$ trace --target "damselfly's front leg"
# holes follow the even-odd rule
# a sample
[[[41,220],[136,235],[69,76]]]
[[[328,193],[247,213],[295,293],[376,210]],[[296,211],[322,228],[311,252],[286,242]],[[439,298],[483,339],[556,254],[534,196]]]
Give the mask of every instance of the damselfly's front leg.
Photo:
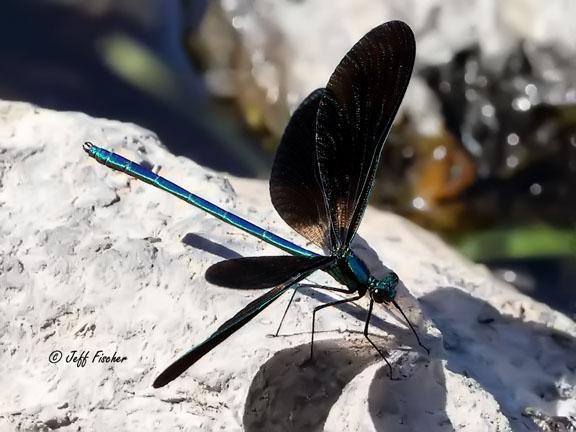
[[[364,335],[366,338],[381,356],[388,366],[390,379],[394,380],[393,374],[393,370],[392,366],[389,362],[386,357],[377,346],[370,338],[368,334],[368,330],[371,317],[373,308],[374,301],[371,298],[370,302],[364,329]]]
[[[407,317],[396,301],[393,300],[392,302],[394,306],[398,309],[403,317],[407,323],[409,327],[415,336],[420,347],[421,347],[426,351],[429,356],[430,354],[430,349],[424,345],[422,343],[420,339],[418,334],[412,324]]]

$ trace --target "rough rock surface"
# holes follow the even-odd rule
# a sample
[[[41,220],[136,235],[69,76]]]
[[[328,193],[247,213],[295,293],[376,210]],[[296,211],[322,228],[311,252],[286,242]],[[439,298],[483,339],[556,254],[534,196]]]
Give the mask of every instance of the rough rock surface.
[[[279,253],[272,248],[150,186],[98,164],[83,152],[82,143],[88,140],[159,168],[160,173],[194,192],[289,239],[305,245],[272,210],[265,182],[240,180],[206,170],[191,161],[168,154],[153,133],[136,126],[74,113],[51,112],[24,103],[0,102],[0,430],[74,431],[78,430],[301,431],[530,431],[538,428],[523,412],[528,406],[551,416],[576,415],[576,326],[573,321],[494,279],[486,269],[466,260],[433,235],[392,214],[369,209],[359,232],[379,257],[379,261],[361,239],[356,245],[376,266],[393,268],[423,307],[427,331],[424,342],[433,349],[429,357],[418,348],[409,330],[379,306],[371,328],[377,342],[388,350],[399,380],[389,380],[386,367],[361,335],[366,304],[322,310],[318,317],[318,354],[313,365],[303,366],[308,354],[311,309],[331,296],[303,288],[284,323],[280,337],[271,338],[289,295],[276,303],[168,386],[155,391],[150,385],[159,372],[182,352],[200,341],[261,292],[229,290],[209,285],[202,276],[209,265],[225,258]],[[127,359],[113,363],[93,361],[99,350],[105,355]],[[86,363],[70,359],[71,351],[87,352]],[[329,282],[328,276],[315,275],[313,280]]]

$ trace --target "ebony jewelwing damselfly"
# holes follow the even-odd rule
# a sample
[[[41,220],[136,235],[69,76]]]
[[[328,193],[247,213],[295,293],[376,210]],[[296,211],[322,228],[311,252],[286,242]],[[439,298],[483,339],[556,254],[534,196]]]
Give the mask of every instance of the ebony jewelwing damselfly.
[[[299,246],[257,226],[189,192],[142,166],[90,143],[84,143],[84,150],[99,162],[164,190],[232,225],[286,252],[291,255],[236,258],[217,263],[207,270],[205,279],[216,285],[241,289],[273,288],[253,301],[219,327],[209,338],[184,354],[160,374],[153,383],[154,388],[162,387],[180,375],[193,364],[252,319],[290,288],[317,270],[325,271],[346,288],[318,287],[355,296],[317,306],[314,310],[312,330],[311,357],[313,353],[315,312],[325,307],[358,300],[368,293],[370,301],[363,333],[392,370],[390,363],[367,334],[374,303],[392,304],[398,309],[423,347],[414,328],[395,300],[398,276],[391,271],[380,280],[372,275],[363,261],[351,250],[350,246],[364,213],[374,181],[384,143],[410,80],[415,56],[415,37],[407,24],[394,20],[374,28],[352,47],[336,68],[326,87],[316,90],[304,100],[291,117],[279,145],[270,178],[270,192],[273,205],[285,222],[301,235],[329,253],[323,256]]]

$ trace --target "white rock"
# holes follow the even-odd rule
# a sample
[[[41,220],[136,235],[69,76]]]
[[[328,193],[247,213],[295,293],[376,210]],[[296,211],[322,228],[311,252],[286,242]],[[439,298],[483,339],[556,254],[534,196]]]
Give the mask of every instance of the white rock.
[[[369,208],[360,231],[385,265],[397,271],[412,294],[419,298],[430,318],[426,343],[434,349],[430,358],[416,348],[410,331],[379,307],[373,325],[374,339],[388,349],[401,380],[389,381],[383,363],[361,335],[363,308],[329,308],[319,313],[316,365],[300,368],[308,353],[311,310],[328,295],[305,290],[291,309],[282,329],[283,337],[269,338],[288,298],[275,304],[169,385],[156,391],[150,385],[159,372],[180,354],[202,340],[258,294],[209,286],[202,276],[207,267],[225,257],[276,254],[274,247],[266,245],[150,186],[98,164],[83,152],[82,143],[88,140],[138,161],[144,159],[161,168],[161,173],[197,194],[305,246],[272,209],[265,182],[229,178],[167,153],[154,134],[135,125],[40,109],[24,103],[0,102],[0,430],[191,430],[195,431],[316,430],[352,431],[389,430],[535,430],[534,423],[520,415],[527,405],[553,415],[575,415],[575,323],[494,279],[484,267],[470,263],[433,235],[396,216]],[[118,363],[92,362],[97,351],[128,358]],[[87,352],[86,364],[70,360],[72,351]],[[49,360],[59,350],[65,357],[53,365]],[[356,244],[367,255],[365,241]],[[328,281],[328,276],[318,275],[314,279]]]

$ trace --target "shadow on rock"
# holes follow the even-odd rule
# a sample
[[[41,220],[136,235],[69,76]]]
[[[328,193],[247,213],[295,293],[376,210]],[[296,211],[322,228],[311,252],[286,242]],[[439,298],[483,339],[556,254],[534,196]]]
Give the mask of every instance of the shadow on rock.
[[[242,258],[242,255],[223,245],[214,242],[204,237],[197,234],[192,233],[188,233],[181,240],[184,244],[220,257],[225,259],[229,259]]]
[[[246,432],[265,431],[295,431],[306,432],[341,429],[342,421],[355,422],[359,425],[371,423],[378,432],[411,430],[454,431],[445,412],[446,391],[440,361],[417,351],[396,351],[392,359],[396,380],[392,381],[388,376],[388,370],[368,342],[362,337],[316,341],[314,362],[309,362],[309,343],[278,352],[264,364],[254,378],[247,397],[243,421]],[[396,346],[398,339],[371,336],[379,346]],[[417,408],[409,408],[410,403]],[[434,424],[442,425],[435,429]]]
[[[400,380],[389,380],[386,368],[380,368],[375,375],[370,386],[368,403],[370,414],[376,430],[380,432],[420,431],[437,432],[446,432],[455,430],[446,412],[446,384],[442,364],[438,358],[429,362],[417,361],[410,366],[412,371]]]
[[[452,371],[474,378],[485,390],[493,395],[515,431],[536,430],[535,426],[531,419],[522,416],[527,407],[535,407],[546,413],[556,413],[559,405],[576,394],[576,340],[569,335],[538,323],[526,321],[501,314],[489,304],[459,289],[448,287],[436,290],[420,299],[424,309],[442,333],[448,368]]]

